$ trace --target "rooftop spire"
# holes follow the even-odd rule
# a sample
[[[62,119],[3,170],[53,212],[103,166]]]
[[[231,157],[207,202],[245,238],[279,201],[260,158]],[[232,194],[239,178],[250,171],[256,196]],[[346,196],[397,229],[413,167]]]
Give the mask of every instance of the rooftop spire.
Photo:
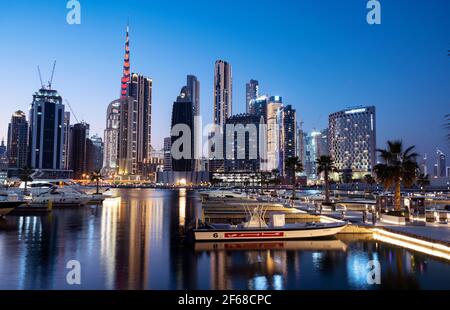
[[[128,95],[128,84],[130,81],[130,58],[129,37],[129,26],[127,22],[126,33],[125,53],[123,71],[123,76],[121,80],[121,98],[127,97]]]

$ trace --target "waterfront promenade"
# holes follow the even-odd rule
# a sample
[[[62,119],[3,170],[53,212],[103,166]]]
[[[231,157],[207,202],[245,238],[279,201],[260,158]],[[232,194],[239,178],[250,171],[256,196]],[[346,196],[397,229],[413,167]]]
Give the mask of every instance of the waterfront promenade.
[[[348,220],[351,224],[343,233],[351,234],[356,233],[369,233],[373,234],[374,238],[382,241],[387,242],[442,258],[450,261],[450,224],[428,223],[421,225],[408,224],[406,225],[398,225],[386,223],[379,221],[374,225],[372,223],[372,215],[368,213],[366,222],[363,222],[362,212],[347,212],[343,218],[341,212],[326,211],[321,214],[326,217],[330,217],[336,219]]]

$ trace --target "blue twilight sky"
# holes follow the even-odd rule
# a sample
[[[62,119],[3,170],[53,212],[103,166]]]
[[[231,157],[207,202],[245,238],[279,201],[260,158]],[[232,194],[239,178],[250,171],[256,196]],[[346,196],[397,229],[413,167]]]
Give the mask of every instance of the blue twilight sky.
[[[57,60],[54,87],[70,101],[78,117],[91,124],[92,133],[103,134],[107,104],[119,96],[124,49],[125,24],[130,20],[131,60],[132,70],[153,78],[153,145],[162,147],[162,140],[169,132],[171,106],[185,82],[186,74],[196,74],[201,82],[201,112],[207,122],[212,119],[213,67],[216,59],[223,59],[232,63],[234,76],[233,113],[243,112],[245,108],[245,83],[252,78],[259,80],[262,93],[283,96],[285,104],[293,104],[307,131],[327,127],[328,114],[347,107],[361,105],[375,105],[377,110],[378,143],[381,148],[387,139],[402,138],[406,143],[417,145],[418,151],[434,159],[435,147],[449,153],[443,126],[445,114],[450,113],[450,57],[446,55],[450,47],[450,0],[382,0],[382,25],[370,25],[366,23],[367,0],[334,1],[330,0],[229,0],[225,1],[211,0],[135,0],[121,1],[81,0],[81,25],[67,25],[66,20],[66,0],[36,0],[32,1],[0,1],[0,32],[3,44],[0,50],[2,73],[0,88],[1,97],[0,138],[6,135],[10,114],[17,109],[27,110],[33,94],[40,86],[36,66],[40,64],[44,80],[49,77],[53,60]]]

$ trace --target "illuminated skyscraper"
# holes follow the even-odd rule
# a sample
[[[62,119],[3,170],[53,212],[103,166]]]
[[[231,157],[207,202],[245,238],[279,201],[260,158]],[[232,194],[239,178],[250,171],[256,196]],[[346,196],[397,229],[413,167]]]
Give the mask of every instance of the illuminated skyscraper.
[[[286,177],[288,173],[286,165],[285,166],[286,159],[291,158],[296,156],[296,135],[297,131],[296,124],[297,126],[296,115],[296,110],[290,105],[288,105],[282,109],[282,124],[283,128],[282,133],[282,160],[280,164],[282,168],[281,171]]]
[[[98,170],[102,169],[104,152],[104,144],[102,138],[97,135],[95,135],[88,139],[87,138],[86,159],[86,167],[88,174]]]
[[[126,33],[125,54],[124,58],[123,75],[121,81],[121,98],[126,98],[128,95],[128,85],[130,81],[130,72],[131,74],[130,67],[130,57],[129,36],[129,27],[127,24]]]
[[[3,138],[0,145],[0,171],[5,170],[8,168],[7,150],[5,143]]]
[[[249,108],[249,114],[254,115],[261,117],[262,116],[266,122],[267,120],[267,106],[269,98],[268,96],[264,95],[262,96],[258,96],[257,98],[250,100],[248,110]]]
[[[375,107],[360,107],[348,109],[334,113],[329,116],[329,148],[330,154],[334,161],[336,168],[341,171],[350,169],[361,176],[364,174],[371,173],[376,162],[376,128]]]
[[[4,139],[2,139],[0,146],[0,161],[5,161],[7,158],[7,148],[5,144]]]
[[[267,163],[266,167],[261,168],[267,171],[271,171],[275,169],[279,169],[281,171],[284,166],[282,162],[283,158],[282,149],[283,151],[283,135],[282,137],[283,131],[282,113],[283,109],[282,98],[278,96],[273,96],[269,98],[267,106]]]
[[[73,172],[73,177],[76,179],[82,179],[84,175],[88,174],[87,165],[87,141],[89,133],[89,125],[82,122],[71,126],[70,131],[70,168]]]
[[[115,100],[109,104],[107,112],[106,123],[106,128],[104,132],[104,139],[105,143],[104,150],[103,169],[103,173],[107,176],[111,177],[117,173],[118,165],[119,128],[120,124],[120,104],[121,100]]]
[[[195,151],[194,155],[195,154],[202,154],[202,147],[201,143],[202,135],[201,137],[202,132],[202,128],[200,128],[200,123],[199,119],[200,115],[200,83],[195,75],[187,75],[187,82],[186,86],[187,90],[187,95],[189,96],[189,100],[192,102],[193,108],[194,125],[192,129],[192,134],[194,138],[194,143],[193,147]],[[193,168],[196,172],[202,170],[201,164],[201,160],[195,158],[193,162]]]
[[[17,111],[11,116],[11,121],[8,127],[8,142],[7,155],[9,162],[9,168],[23,168],[27,165],[28,129],[28,124],[25,113],[21,111]]]
[[[251,101],[259,97],[259,82],[256,80],[251,79],[249,83],[246,84],[246,113],[251,113],[250,105]]]
[[[200,83],[195,75],[188,75],[187,78],[187,83],[186,85],[189,97],[193,105],[193,112],[194,116],[200,116]]]
[[[317,168],[316,161],[318,157],[317,137],[321,135],[321,133],[317,131],[312,131],[310,134],[306,133],[303,134],[304,144],[304,169],[305,173],[309,179],[317,179]]]
[[[172,157],[171,150],[172,142],[171,137],[168,137],[164,138],[164,171],[172,171]]]
[[[64,112],[64,131],[63,152],[63,168],[65,169],[69,169],[70,165],[70,116],[70,112],[65,111],[67,112]]]
[[[436,165],[437,169],[436,177],[446,177],[446,157],[444,153],[441,150],[437,149],[436,154]]]
[[[185,149],[188,145],[183,144],[183,149],[179,149],[175,150],[183,154],[183,158],[174,157],[175,154],[172,151],[172,171],[193,171],[194,166],[193,165],[194,161],[193,159],[194,151],[193,146],[194,138],[192,134],[193,125],[193,105],[190,96],[188,96],[188,87],[183,87],[176,101],[173,105],[172,114],[172,119],[171,124],[173,129],[178,125],[185,125],[189,128],[191,132],[189,149]],[[174,145],[175,141],[184,138],[181,136],[187,134],[185,131],[178,136],[172,136],[171,144]]]
[[[297,155],[295,156],[298,156],[303,165],[304,166],[305,166],[304,155],[304,139],[303,122],[300,122],[297,128],[298,128],[297,133]]]
[[[223,148],[223,134],[226,121],[232,114],[232,67],[228,62],[221,60],[217,60],[215,64],[214,81],[214,110],[213,121],[216,126],[213,133],[210,134],[210,141],[215,141],[210,143],[210,150],[211,152],[209,156],[210,162],[210,170],[213,172],[224,171],[224,161],[225,151]]]
[[[118,157],[117,162],[119,175],[125,176],[132,175],[138,175],[143,172],[145,164],[150,162],[152,149],[151,145],[152,131],[151,121],[152,117],[152,79],[136,73],[130,74],[130,58],[129,35],[129,28],[127,27],[123,75],[121,82],[121,89],[119,125],[118,136]]]
[[[420,165],[421,170],[424,175],[428,175],[428,165],[427,154],[424,154],[423,159],[422,157],[421,167]]]
[[[218,60],[215,64],[214,87],[214,124],[219,125],[224,125],[227,118],[231,117],[232,113],[232,69],[231,65],[227,62],[222,60]]]
[[[234,126],[235,131],[231,134],[226,134],[224,141],[224,149],[226,149],[225,172],[255,172],[260,170],[261,163],[260,152],[260,145],[261,137],[259,133],[259,128],[260,122],[264,120],[256,115],[246,114],[238,114],[227,119],[227,125]],[[244,126],[245,130],[240,133],[239,126]]]
[[[29,164],[32,169],[51,170],[60,170],[64,169],[63,164],[64,127],[64,106],[62,102],[62,98],[56,90],[42,88],[33,95],[33,101],[30,107],[30,115],[29,120],[30,124],[29,131]]]
[[[316,142],[315,143],[317,147],[317,156],[318,158],[322,156],[328,156],[329,154],[328,141],[328,129],[323,129],[315,135]]]

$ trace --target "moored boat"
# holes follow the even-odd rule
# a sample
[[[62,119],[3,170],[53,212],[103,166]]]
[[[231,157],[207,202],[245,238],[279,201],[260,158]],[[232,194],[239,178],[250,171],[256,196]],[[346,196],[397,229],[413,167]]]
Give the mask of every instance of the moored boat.
[[[91,195],[82,194],[75,191],[71,191],[53,189],[45,193],[40,194],[34,197],[33,196],[32,204],[36,205],[46,205],[50,204],[55,207],[83,206],[89,203],[92,199]]]
[[[10,213],[15,209],[20,206],[24,204],[26,204],[26,202],[20,199],[18,195],[12,192],[8,191],[2,191],[0,194],[0,217],[3,217]]]
[[[0,201],[0,217],[3,217],[7,215],[13,211],[16,208],[25,203],[22,201]]]
[[[239,225],[221,224],[206,224],[193,230],[193,236],[196,241],[231,241],[254,240],[285,240],[308,239],[334,236],[347,226],[347,222],[339,221],[328,223],[309,223],[287,224],[285,222],[284,214],[272,214],[269,226],[264,220],[266,211],[261,207],[257,207],[252,211],[248,210],[249,220]]]

